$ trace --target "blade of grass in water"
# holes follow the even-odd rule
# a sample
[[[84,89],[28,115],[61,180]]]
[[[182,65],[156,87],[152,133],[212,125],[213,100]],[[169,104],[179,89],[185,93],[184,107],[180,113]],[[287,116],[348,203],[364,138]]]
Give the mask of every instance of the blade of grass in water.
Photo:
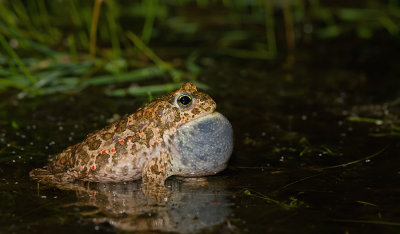
[[[353,223],[370,224],[384,225],[391,226],[400,226],[400,222],[391,222],[379,220],[360,220],[342,219],[330,219],[330,221],[335,222]]]
[[[317,170],[322,170],[329,169],[345,167],[351,165],[359,163],[366,160],[370,160],[370,159],[375,157],[383,153],[389,146],[388,144],[387,146],[375,153],[361,159],[360,159],[353,161],[337,165],[326,167]]]
[[[243,191],[244,194],[248,196],[259,198],[269,203],[281,206],[282,208],[286,210],[303,207],[308,207],[308,205],[301,201],[296,198],[292,197],[289,198],[289,201],[285,201],[283,202],[276,200],[272,198],[267,195],[254,191],[253,192],[247,189]]]
[[[378,124],[378,125],[383,123],[384,122],[380,119],[371,118],[363,117],[353,116],[351,116],[346,119],[349,121],[354,122],[358,122],[371,123]]]

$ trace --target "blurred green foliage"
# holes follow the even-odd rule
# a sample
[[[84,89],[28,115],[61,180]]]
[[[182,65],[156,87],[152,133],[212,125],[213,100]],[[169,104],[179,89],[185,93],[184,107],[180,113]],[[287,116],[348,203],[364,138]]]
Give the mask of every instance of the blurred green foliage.
[[[133,1],[123,0],[92,0],[88,1],[72,0],[0,0],[0,92],[14,89],[19,91],[19,97],[65,93],[75,93],[91,86],[107,87],[104,92],[110,95],[147,95],[152,92],[165,92],[185,80],[195,80],[201,71],[198,58],[203,55],[235,57],[241,59],[276,59],[279,54],[292,53],[299,44],[312,43],[318,40],[332,39],[345,35],[355,35],[362,39],[368,39],[379,33],[388,36],[399,36],[400,5],[398,0],[391,0],[384,2],[371,0],[356,4],[350,4],[345,1],[291,0],[274,1],[270,0],[151,0]],[[149,79],[162,78],[158,83],[174,83],[169,85],[147,86]]]

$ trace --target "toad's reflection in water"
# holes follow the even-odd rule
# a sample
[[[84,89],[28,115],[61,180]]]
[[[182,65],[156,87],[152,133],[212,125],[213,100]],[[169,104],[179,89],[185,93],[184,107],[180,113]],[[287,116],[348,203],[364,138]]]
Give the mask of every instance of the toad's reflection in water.
[[[81,189],[77,192],[79,201],[71,206],[86,207],[90,206],[96,208],[91,212],[81,213],[95,223],[101,224],[108,223],[120,230],[129,231],[158,231],[192,233],[200,230],[222,224],[225,222],[230,226],[227,218],[231,211],[230,204],[228,198],[228,193],[225,189],[224,182],[219,179],[212,179],[208,181],[183,182],[176,179],[167,180],[168,191],[160,193],[159,196],[150,196],[142,191],[140,182],[135,181],[124,183],[92,183],[85,189]]]

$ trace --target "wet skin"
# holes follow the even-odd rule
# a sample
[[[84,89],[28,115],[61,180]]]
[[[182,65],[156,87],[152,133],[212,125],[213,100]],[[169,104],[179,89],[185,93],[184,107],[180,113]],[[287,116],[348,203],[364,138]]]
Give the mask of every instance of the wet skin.
[[[233,144],[233,134],[231,125],[225,117],[215,111],[216,103],[206,94],[199,92],[193,83],[187,82],[178,90],[165,95],[147,104],[142,108],[118,121],[100,130],[88,135],[84,141],[70,147],[54,157],[46,167],[32,170],[29,174],[35,181],[52,184],[63,184],[73,182],[77,180],[99,182],[118,182],[136,180],[142,178],[144,184],[152,186],[163,186],[165,181],[169,176],[176,175],[186,177],[194,177],[214,174],[224,169],[232,152]]]

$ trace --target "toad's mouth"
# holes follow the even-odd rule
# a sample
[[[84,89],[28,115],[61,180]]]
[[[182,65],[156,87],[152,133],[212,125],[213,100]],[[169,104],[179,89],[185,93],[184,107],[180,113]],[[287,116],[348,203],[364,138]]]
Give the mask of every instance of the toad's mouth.
[[[173,158],[174,168],[177,169],[176,175],[185,176],[201,176],[214,174],[226,168],[227,163],[232,153],[233,147],[233,130],[229,121],[221,114],[217,112],[213,112],[181,126],[178,130],[173,141],[174,147],[176,151]]]

